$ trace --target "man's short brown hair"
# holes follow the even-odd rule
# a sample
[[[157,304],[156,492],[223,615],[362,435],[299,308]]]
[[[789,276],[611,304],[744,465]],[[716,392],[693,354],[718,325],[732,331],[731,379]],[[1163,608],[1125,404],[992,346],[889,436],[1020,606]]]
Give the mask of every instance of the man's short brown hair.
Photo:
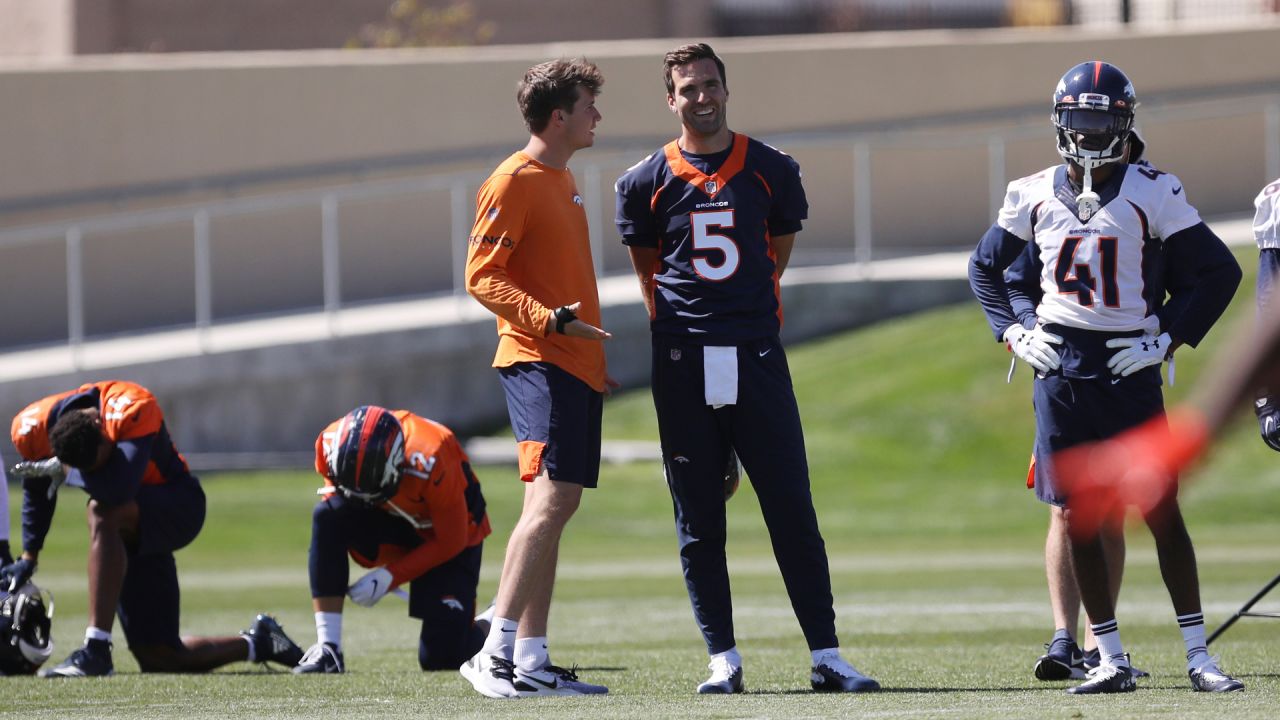
[[[672,76],[672,68],[690,64],[698,60],[707,59],[713,60],[719,72],[722,85],[727,88],[727,79],[724,63],[707,43],[698,43],[681,46],[668,52],[664,57],[664,78],[668,95],[674,95],[675,86]]]
[[[580,87],[593,95],[599,94],[604,82],[603,77],[596,65],[583,58],[561,58],[530,67],[518,85],[517,102],[527,127],[534,134],[541,133],[548,125],[553,111],[558,109],[571,113],[578,96],[576,88]]]

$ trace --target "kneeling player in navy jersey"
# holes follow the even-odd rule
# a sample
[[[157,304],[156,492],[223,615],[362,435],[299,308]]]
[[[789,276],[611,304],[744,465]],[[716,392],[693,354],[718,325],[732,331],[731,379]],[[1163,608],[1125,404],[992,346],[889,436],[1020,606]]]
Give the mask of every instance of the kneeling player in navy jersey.
[[[779,280],[808,209],[797,163],[784,153],[729,129],[725,118],[728,92],[723,63],[706,44],[680,46],[664,57],[669,108],[682,122],[681,136],[627,171],[617,182],[617,226],[631,254],[652,322],[652,386],[667,478],[674,505],[681,560],[694,614],[709,650],[711,677],[698,686],[698,693],[733,693],[743,691],[742,660],[735,641],[726,557],[725,463],[735,450],[757,493],[790,599],[812,654],[811,683],[814,690],[856,692],[880,689],[878,683],[857,670],[840,655],[826,552],[813,505],[800,418],[779,333],[782,325]]]

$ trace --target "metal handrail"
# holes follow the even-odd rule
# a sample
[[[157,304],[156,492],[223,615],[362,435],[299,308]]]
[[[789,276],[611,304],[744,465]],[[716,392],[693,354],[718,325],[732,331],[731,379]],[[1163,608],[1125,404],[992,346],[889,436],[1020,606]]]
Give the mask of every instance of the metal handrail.
[[[356,182],[250,196],[213,199],[161,208],[124,211],[0,230],[0,248],[59,241],[66,244],[67,314],[68,343],[74,349],[85,341],[83,244],[86,234],[107,233],[191,222],[194,250],[195,328],[205,330],[214,323],[210,238],[213,219],[292,209],[316,208],[321,216],[323,311],[333,320],[341,306],[339,213],[343,203],[404,194],[446,191],[450,194],[450,232],[452,293],[464,293],[465,248],[473,217],[473,194],[487,174],[472,170]],[[854,177],[851,220],[855,261],[870,263],[874,249],[872,150],[895,146],[928,147],[985,146],[991,206],[999,207],[1006,185],[1005,146],[1011,142],[1044,135],[1048,121],[1044,108],[977,112],[948,117],[876,122],[847,127],[770,135],[769,140],[788,149],[832,147],[849,153]],[[1265,130],[1265,175],[1258,183],[1280,176],[1280,83],[1237,86],[1233,95],[1220,88],[1210,92],[1166,93],[1145,104],[1143,117],[1161,117],[1176,110],[1178,119],[1195,120],[1263,113]],[[585,184],[587,207],[602,208],[599,185],[604,169],[640,159],[657,145],[627,139],[595,149],[575,164]],[[599,272],[604,234],[600,217],[590,216],[591,243]],[[253,172],[236,177],[254,185],[265,175]],[[994,128],[978,126],[993,119],[1005,123]],[[344,173],[359,165],[342,165]]]

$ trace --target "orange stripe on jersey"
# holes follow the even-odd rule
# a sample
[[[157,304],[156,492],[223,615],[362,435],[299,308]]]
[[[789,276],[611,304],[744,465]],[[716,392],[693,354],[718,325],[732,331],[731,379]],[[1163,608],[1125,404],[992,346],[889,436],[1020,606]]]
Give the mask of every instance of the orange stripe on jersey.
[[[774,291],[777,307],[776,314],[779,324],[779,330],[782,326],[784,321],[783,307],[781,295],[780,278],[777,269],[777,258],[776,251],[773,244],[773,235],[769,232],[766,222],[765,237],[768,258],[774,263],[774,269],[772,276]]]
[[[1026,487],[1030,489],[1035,487],[1035,482],[1036,460],[1034,452],[1031,457],[1029,466],[1026,477]]]
[[[719,169],[709,176],[698,170],[683,157],[677,141],[673,141],[664,146],[664,153],[672,173],[713,198],[744,168],[748,141],[748,137],[740,133],[735,135],[730,155]]]
[[[766,192],[772,198],[772,192],[771,188],[768,183],[762,175],[757,171],[753,173],[760,182],[766,191]]]

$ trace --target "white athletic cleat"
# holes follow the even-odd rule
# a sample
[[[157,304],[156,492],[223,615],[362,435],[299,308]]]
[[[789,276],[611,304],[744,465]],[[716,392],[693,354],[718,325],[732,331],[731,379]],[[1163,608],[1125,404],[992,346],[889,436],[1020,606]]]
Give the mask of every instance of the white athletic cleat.
[[[584,695],[591,694],[607,694],[607,687],[584,682],[578,679],[576,671],[549,664],[531,672],[516,667],[513,685],[519,697]]]
[[[517,692],[513,684],[514,676],[514,666],[512,662],[501,656],[478,653],[459,667],[460,674],[470,682],[476,691],[485,696],[497,699],[504,699],[518,697]]]
[[[813,690],[820,692],[871,692],[878,691],[882,688],[877,681],[863,674],[850,664],[837,652],[832,652],[821,657],[811,670],[811,683]]]
[[[697,694],[734,694],[744,692],[743,671],[741,665],[735,665],[727,658],[720,655],[711,659],[708,666],[711,672],[710,678],[697,686]]]

